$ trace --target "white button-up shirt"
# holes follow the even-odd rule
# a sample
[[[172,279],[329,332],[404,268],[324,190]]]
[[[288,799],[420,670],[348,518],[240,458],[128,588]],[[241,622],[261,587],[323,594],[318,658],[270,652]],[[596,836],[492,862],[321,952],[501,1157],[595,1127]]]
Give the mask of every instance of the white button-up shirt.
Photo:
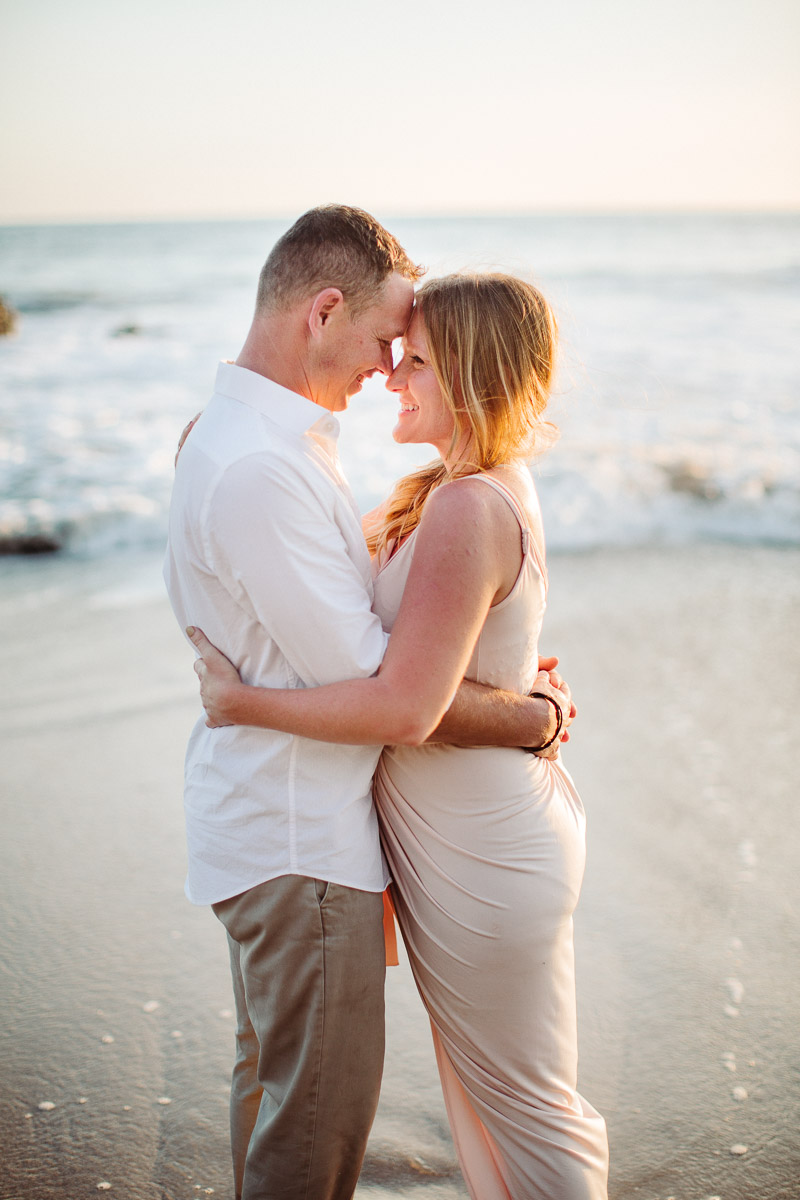
[[[307,687],[376,673],[388,640],[372,610],[370,566],[357,509],[336,457],[337,419],[321,407],[253,372],[225,362],[219,366],[215,393],[182,449],[177,466],[171,507],[165,581],[180,626],[197,625],[233,661],[246,683],[283,688]],[[186,757],[185,804],[189,865],[185,893],[195,904],[215,903],[279,875],[301,874],[370,891],[381,891],[388,881],[371,800],[371,780],[381,748],[332,744],[250,727],[207,728],[201,715],[191,735]]]

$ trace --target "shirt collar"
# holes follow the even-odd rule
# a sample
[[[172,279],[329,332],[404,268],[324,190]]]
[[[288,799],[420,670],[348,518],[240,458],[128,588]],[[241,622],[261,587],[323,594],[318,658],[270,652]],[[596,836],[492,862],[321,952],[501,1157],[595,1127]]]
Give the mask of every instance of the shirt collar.
[[[338,438],[340,427],[338,420],[332,413],[304,397],[261,375],[230,362],[221,362],[218,366],[215,388],[216,392],[245,404],[258,411],[286,431],[299,436],[309,432],[334,440]]]

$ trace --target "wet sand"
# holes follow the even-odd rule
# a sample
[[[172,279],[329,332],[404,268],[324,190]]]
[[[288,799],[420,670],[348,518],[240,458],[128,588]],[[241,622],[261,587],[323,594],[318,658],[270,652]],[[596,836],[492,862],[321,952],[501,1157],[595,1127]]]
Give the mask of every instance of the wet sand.
[[[589,864],[577,922],[582,1091],[607,1117],[612,1144],[612,1200],[786,1200],[800,1195],[800,1081],[798,751],[800,552],[716,546],[554,557],[545,649],[560,652],[581,716],[566,759],[584,796],[589,818]],[[183,749],[197,708],[191,662],[161,593],[158,562],[151,557],[95,563],[5,560],[0,577],[0,783],[4,824],[0,863],[5,919],[0,930],[0,997],[3,1005],[0,1196],[13,1200],[95,1195],[97,1188],[133,1200],[231,1195],[227,1137],[227,1093],[234,1027],[223,933],[208,910],[192,908],[183,898],[184,846],[180,795]],[[465,1196],[447,1131],[424,1018],[406,965],[390,971],[388,1048],[384,1092],[357,1198],[407,1197],[442,1200]]]

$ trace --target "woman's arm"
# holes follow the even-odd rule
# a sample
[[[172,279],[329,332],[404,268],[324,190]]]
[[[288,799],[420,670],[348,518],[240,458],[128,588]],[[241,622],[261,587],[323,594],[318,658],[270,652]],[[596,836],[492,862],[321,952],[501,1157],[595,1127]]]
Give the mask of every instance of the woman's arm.
[[[554,670],[558,659],[541,659],[535,686],[536,697],[524,696],[464,680],[459,686],[452,704],[426,741],[470,746],[543,747],[542,757],[555,757],[561,744],[569,739],[568,729],[576,714],[569,689]],[[214,728],[237,724],[264,726],[264,720],[278,699],[264,694],[278,690],[249,687],[242,684],[236,667],[195,627],[188,627],[187,633],[200,654],[193,667],[201,680],[201,698],[207,714],[206,724]],[[288,717],[287,731],[294,732],[296,723],[291,713],[299,711],[295,705]],[[561,711],[560,733],[556,707]],[[319,734],[306,733],[319,741]],[[343,685],[327,685],[330,689]]]
[[[439,727],[462,678],[489,607],[518,568],[518,562],[509,562],[507,547],[497,535],[497,501],[494,494],[465,480],[436,492],[426,507],[403,601],[379,675],[310,689],[267,689],[244,686],[226,660],[197,632],[190,636],[203,656],[195,666],[203,682],[203,697],[211,724],[243,724],[272,728],[320,740],[357,744],[421,744]],[[528,744],[547,740],[556,724],[552,704],[544,700],[527,703],[538,707],[542,735]],[[445,722],[456,726],[444,735],[457,741],[459,711]],[[506,722],[508,705],[518,701],[501,702],[497,711]]]

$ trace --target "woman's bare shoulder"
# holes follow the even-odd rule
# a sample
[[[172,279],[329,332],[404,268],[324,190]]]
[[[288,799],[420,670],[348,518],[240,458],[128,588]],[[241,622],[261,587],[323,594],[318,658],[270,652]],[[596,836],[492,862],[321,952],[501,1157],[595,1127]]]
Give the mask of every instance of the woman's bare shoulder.
[[[421,524],[429,527],[446,525],[455,530],[460,528],[473,534],[484,532],[497,532],[499,522],[504,525],[510,515],[512,525],[516,526],[516,520],[511,513],[508,503],[496,489],[485,482],[481,476],[473,475],[452,480],[436,489],[428,499],[423,514]]]
[[[491,486],[487,486],[482,477],[476,474],[451,480],[439,486],[427,500],[423,515],[451,513],[463,513],[466,517],[474,519],[482,514],[491,513],[502,500]]]

